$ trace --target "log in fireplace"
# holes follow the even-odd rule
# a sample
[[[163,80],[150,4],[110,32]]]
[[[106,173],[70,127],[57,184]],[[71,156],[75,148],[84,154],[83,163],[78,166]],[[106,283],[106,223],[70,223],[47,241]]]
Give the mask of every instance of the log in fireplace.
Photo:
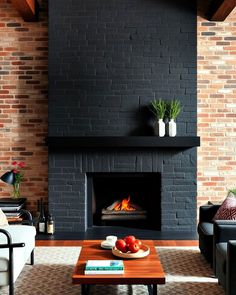
[[[105,224],[104,222],[113,220],[113,221],[117,220],[118,221],[124,220],[129,221],[134,221],[146,220],[147,216],[147,211],[142,209],[139,205],[136,204],[131,202],[131,198],[129,195],[128,198],[123,198],[122,200],[118,200],[114,202],[109,206],[106,208],[102,209],[102,214],[101,219],[103,222]]]

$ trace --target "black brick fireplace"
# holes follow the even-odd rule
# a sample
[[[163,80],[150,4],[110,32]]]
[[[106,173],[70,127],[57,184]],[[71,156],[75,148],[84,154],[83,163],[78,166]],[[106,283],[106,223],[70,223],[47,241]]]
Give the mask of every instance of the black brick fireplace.
[[[58,231],[86,231],[91,224],[90,220],[88,192],[87,189],[88,175],[95,173],[157,173],[161,175],[161,181],[160,194],[157,189],[156,198],[161,198],[161,221],[157,221],[156,227],[163,231],[194,231],[196,223],[196,156],[194,148],[181,150],[170,148],[171,149],[145,150],[141,150],[135,149],[131,151],[122,150],[112,151],[108,150],[102,151],[90,150],[74,151],[71,149],[62,151],[57,149],[50,152],[49,175],[50,192],[49,197],[50,208],[55,217]]]
[[[144,208],[148,215],[147,228],[163,232],[170,231],[196,231],[196,146],[200,144],[196,134],[196,16],[195,5],[191,1],[153,0],[114,0],[110,1],[98,0],[58,0],[49,2],[49,136],[47,140],[49,147],[49,210],[54,214],[56,223],[56,232],[85,232],[88,228],[108,225],[98,221],[99,214],[95,212],[99,206],[99,213],[104,205],[102,197],[106,191],[102,190],[107,182],[115,184],[114,177],[121,181],[114,193],[122,189],[125,195],[132,191],[132,200],[143,208],[147,199],[150,203]],[[156,138],[153,134],[153,119],[148,108],[149,103],[153,98],[180,99],[183,109],[177,120],[178,134],[176,138]],[[131,187],[127,189],[127,178],[130,178]],[[147,195],[143,190],[145,183],[148,187]],[[141,184],[135,189],[135,183],[140,180]],[[139,222],[138,226],[142,227],[143,222]]]

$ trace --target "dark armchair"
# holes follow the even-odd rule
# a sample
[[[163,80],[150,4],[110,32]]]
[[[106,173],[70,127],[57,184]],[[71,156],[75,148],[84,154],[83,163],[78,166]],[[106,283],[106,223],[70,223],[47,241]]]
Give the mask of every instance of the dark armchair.
[[[199,222],[198,226],[199,242],[199,247],[201,252],[204,256],[208,262],[213,263],[213,218],[220,206],[221,205],[203,205],[205,206],[200,206],[199,211]]]
[[[214,231],[213,248],[214,254],[213,265],[216,276],[219,282],[225,290],[227,295],[235,295],[236,289],[236,220],[218,220],[220,221],[215,221],[214,226]]]

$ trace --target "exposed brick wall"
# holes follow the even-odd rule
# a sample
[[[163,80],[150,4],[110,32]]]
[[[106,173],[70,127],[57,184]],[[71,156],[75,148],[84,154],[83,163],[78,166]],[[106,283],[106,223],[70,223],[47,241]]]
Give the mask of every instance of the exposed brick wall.
[[[234,10],[228,18],[223,22],[209,22],[199,17],[198,20],[198,134],[201,138],[201,146],[198,150],[198,205],[205,204],[207,200],[220,201],[226,196],[227,190],[236,186],[236,10]]]
[[[10,169],[12,160],[22,160],[26,162],[25,177],[21,190],[23,195],[27,197],[30,208],[35,208],[36,200],[40,197],[47,199],[47,150],[44,145],[44,137],[47,133],[47,14],[46,10],[40,12],[40,21],[35,23],[25,23],[12,6],[9,0],[0,0],[0,129],[0,174]],[[236,142],[235,138],[236,102],[236,77],[235,73],[236,61],[236,11],[233,11],[224,23],[209,22],[199,17],[198,23],[198,134],[201,138],[201,146],[198,150],[198,205],[202,204],[209,200],[221,200],[225,196],[227,189],[236,186]],[[0,197],[10,196],[12,188],[0,182]]]
[[[23,161],[27,164],[24,170],[24,180],[21,186],[21,195],[27,198],[28,203],[27,207],[31,210],[35,210],[38,198],[42,197],[47,201],[47,169],[48,163],[47,149],[44,143],[44,139],[47,134],[47,99],[48,79],[47,75],[48,59],[48,39],[47,8],[44,0],[42,2],[39,22],[34,22],[30,23],[24,22],[12,5],[10,1],[4,0],[0,0],[0,175],[12,168],[11,161]],[[12,191],[12,187],[0,181],[0,197],[9,197]]]

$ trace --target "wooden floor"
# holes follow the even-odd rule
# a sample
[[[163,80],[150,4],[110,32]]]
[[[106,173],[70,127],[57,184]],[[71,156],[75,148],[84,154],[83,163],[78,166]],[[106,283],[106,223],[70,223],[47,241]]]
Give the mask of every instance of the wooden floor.
[[[36,246],[81,246],[82,244],[82,240],[37,240],[36,242]],[[154,240],[155,245],[158,246],[198,246],[198,241],[196,240]]]

